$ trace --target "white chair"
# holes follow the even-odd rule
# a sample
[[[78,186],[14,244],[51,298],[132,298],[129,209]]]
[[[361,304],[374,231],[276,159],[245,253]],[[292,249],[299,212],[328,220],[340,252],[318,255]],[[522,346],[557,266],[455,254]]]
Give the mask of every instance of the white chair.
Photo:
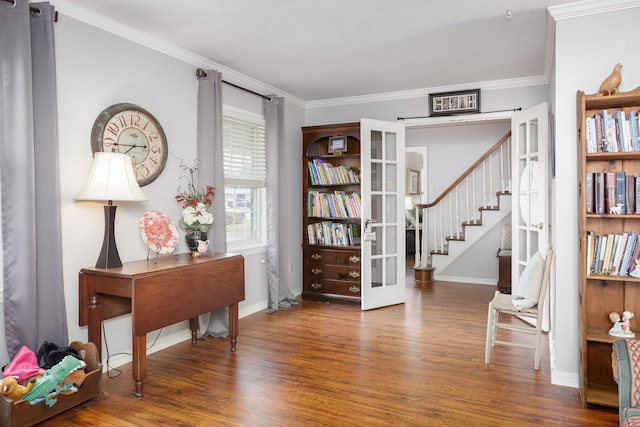
[[[501,293],[497,290],[494,297],[489,304],[488,309],[487,331],[485,353],[485,363],[490,364],[492,347],[499,345],[534,349],[534,369],[538,371],[540,364],[541,330],[544,301],[547,292],[550,276],[550,271],[553,255],[553,248],[550,244],[543,260],[538,252],[528,263],[511,295]],[[533,344],[529,344],[496,339],[497,329],[502,329],[534,335],[535,339]],[[517,324],[498,322],[500,313],[506,315],[535,319],[535,327],[523,320]]]

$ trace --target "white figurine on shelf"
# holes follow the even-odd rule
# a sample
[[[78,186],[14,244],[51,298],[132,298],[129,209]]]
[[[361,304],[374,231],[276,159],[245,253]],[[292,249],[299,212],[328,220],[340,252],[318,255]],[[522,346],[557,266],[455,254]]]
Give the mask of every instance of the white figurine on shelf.
[[[630,328],[630,324],[629,320],[635,315],[629,311],[622,311],[622,319],[618,313],[613,312],[609,314],[609,318],[613,324],[612,328],[610,329],[608,333],[613,336],[625,338],[631,338],[635,337],[635,333],[632,332]]]

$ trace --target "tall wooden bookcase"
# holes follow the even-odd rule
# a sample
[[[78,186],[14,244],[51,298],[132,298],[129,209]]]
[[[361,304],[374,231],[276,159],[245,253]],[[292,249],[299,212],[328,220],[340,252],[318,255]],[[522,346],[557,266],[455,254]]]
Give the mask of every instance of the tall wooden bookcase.
[[[640,233],[640,215],[634,212],[621,214],[597,213],[588,213],[587,204],[595,203],[592,184],[587,185],[587,174],[599,172],[623,172],[630,176],[640,176],[640,151],[629,149],[611,153],[597,148],[597,143],[602,144],[602,139],[596,138],[596,146],[587,147],[594,128],[586,123],[588,118],[602,117],[603,110],[612,115],[622,111],[626,115],[640,111],[640,89],[629,92],[608,96],[586,95],[581,90],[577,94],[577,131],[578,180],[579,264],[579,297],[581,322],[580,353],[580,389],[583,405],[593,404],[614,407],[618,407],[617,386],[613,378],[611,353],[613,342],[622,338],[609,335],[608,331],[613,326],[608,316],[612,311],[621,315],[623,310],[633,311],[636,315],[630,322],[631,330],[638,333],[640,310],[640,279],[628,275],[612,274],[593,268],[592,262],[597,236],[610,236],[633,232]]]
[[[361,189],[360,180],[360,123],[341,124],[303,127],[303,156],[302,161],[303,175],[303,231],[303,299],[357,304],[361,303],[361,251],[359,240],[361,219],[357,212]]]

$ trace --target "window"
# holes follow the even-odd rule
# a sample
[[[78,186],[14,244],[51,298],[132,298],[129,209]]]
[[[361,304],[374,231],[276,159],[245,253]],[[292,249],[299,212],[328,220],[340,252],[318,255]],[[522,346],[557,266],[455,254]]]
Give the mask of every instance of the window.
[[[223,117],[223,141],[225,188],[226,235],[229,248],[234,250],[265,245],[266,213],[266,170],[264,124],[264,117],[225,105]]]

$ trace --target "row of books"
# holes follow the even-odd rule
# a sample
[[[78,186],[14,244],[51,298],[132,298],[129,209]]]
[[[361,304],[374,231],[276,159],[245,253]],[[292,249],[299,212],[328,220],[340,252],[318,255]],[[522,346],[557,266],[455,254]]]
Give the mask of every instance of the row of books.
[[[307,163],[310,175],[311,185],[318,185],[345,184],[359,183],[360,179],[359,174],[347,166],[341,165],[335,166],[321,158],[315,158]]]
[[[337,246],[349,246],[360,245],[361,240],[360,233],[360,226],[355,224],[350,224],[334,223],[330,221],[321,222],[308,224],[307,228],[309,244],[314,245]]]
[[[308,209],[307,216],[312,217],[350,218],[359,218],[361,214],[361,197],[359,193],[355,193],[348,194],[343,191],[334,191],[334,193],[324,193],[316,191],[308,191]]]
[[[626,214],[640,214],[640,176],[635,176],[621,172],[588,172],[586,175],[586,213],[605,214],[613,213]]]
[[[587,275],[599,275],[622,276],[632,275],[640,263],[640,237],[632,231],[627,233],[602,235],[598,236],[592,231],[587,231]],[[640,273],[639,269],[634,275]]]
[[[631,111],[627,114],[621,110],[611,114],[606,110],[602,110],[599,114],[585,119],[585,127],[586,147],[587,153],[612,152],[619,152],[640,151],[640,145],[639,112],[635,111]]]

